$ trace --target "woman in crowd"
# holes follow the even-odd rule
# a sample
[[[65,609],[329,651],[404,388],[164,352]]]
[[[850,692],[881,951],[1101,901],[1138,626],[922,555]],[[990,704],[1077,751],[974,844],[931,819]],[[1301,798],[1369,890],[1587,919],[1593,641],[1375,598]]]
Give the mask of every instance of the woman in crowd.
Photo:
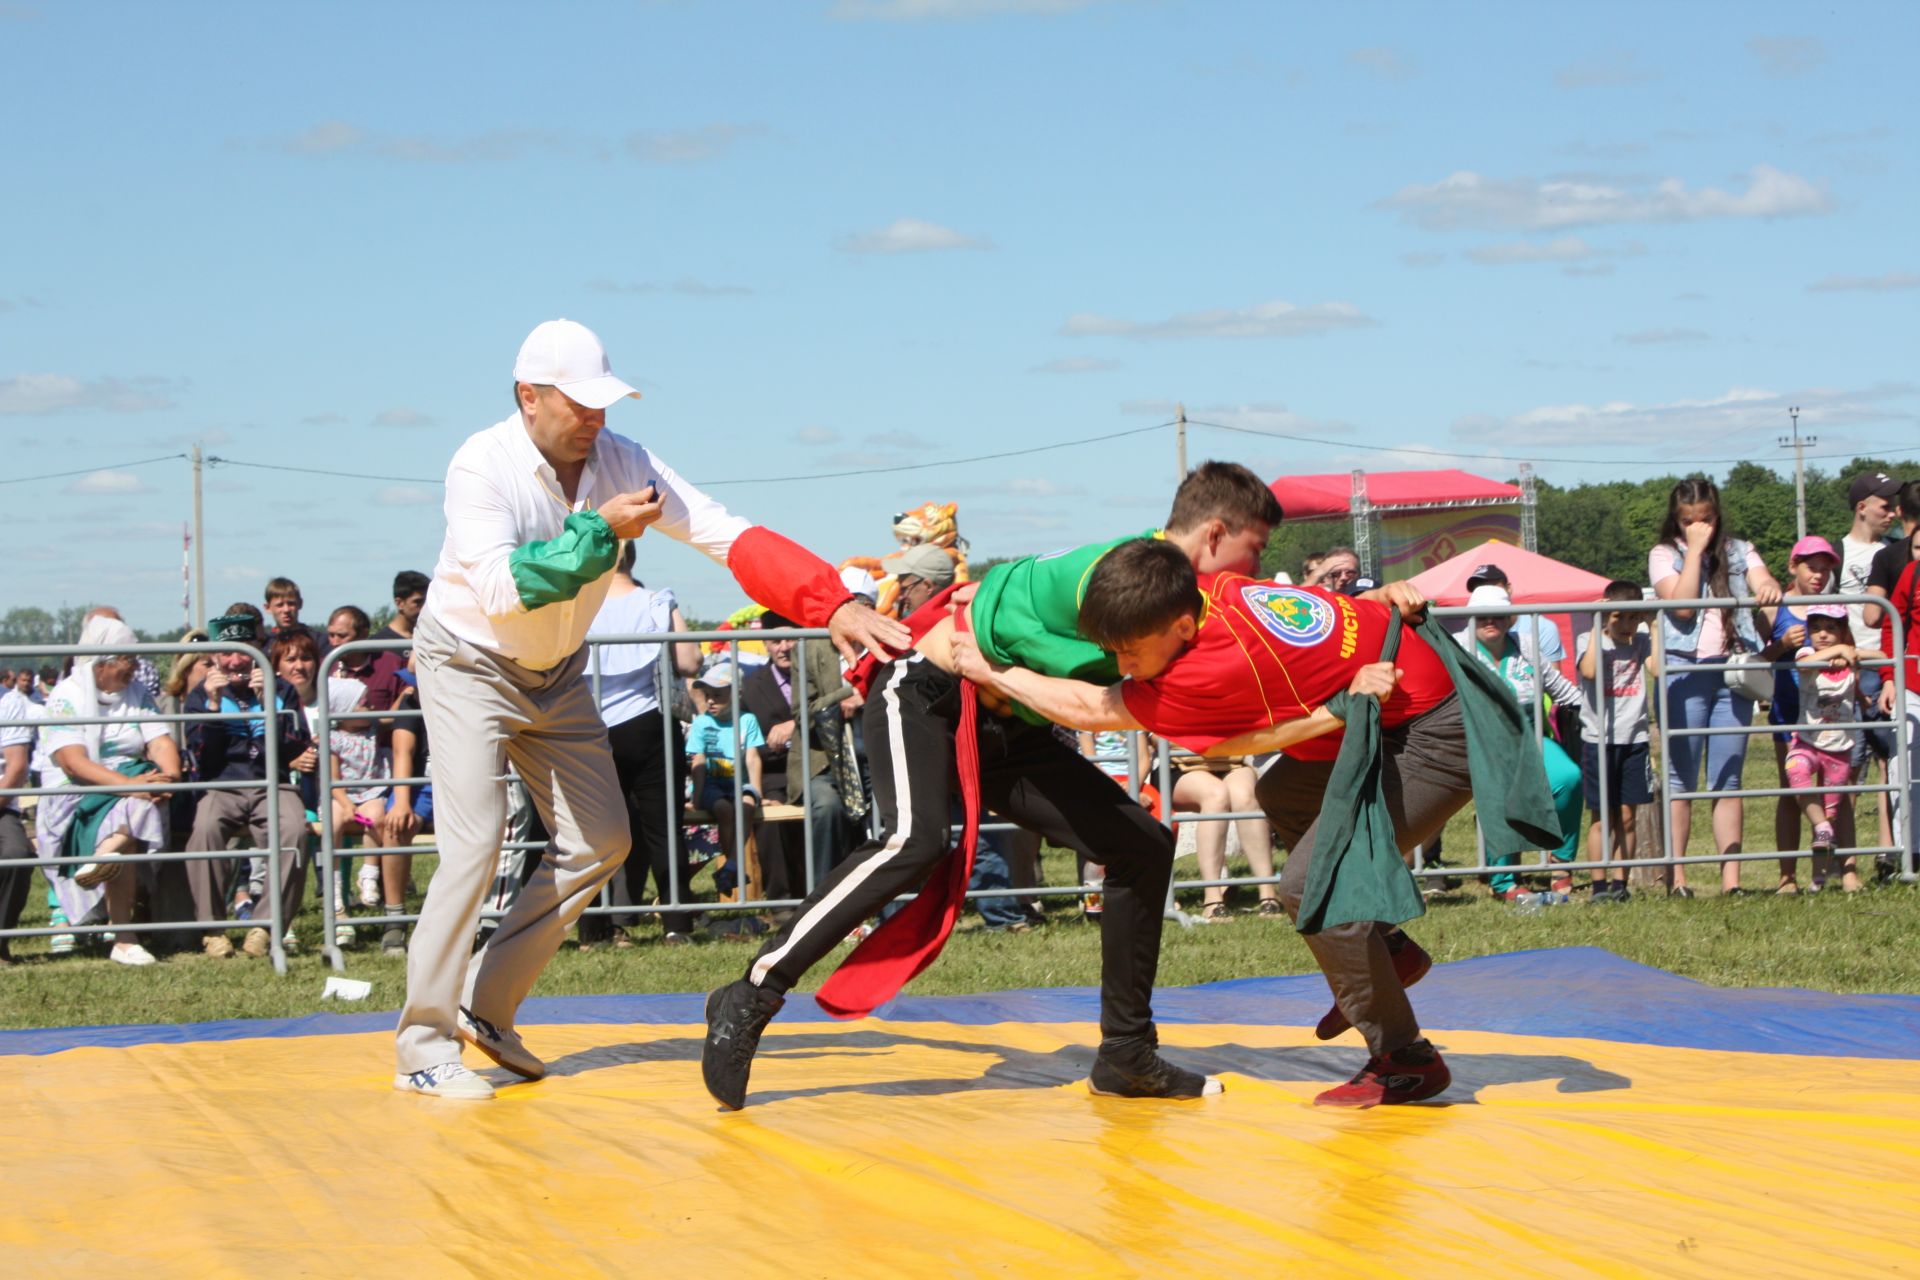
[[[1177,753],[1172,759],[1173,770],[1172,800],[1174,812],[1206,814],[1260,812],[1253,792],[1259,774],[1241,759],[1210,759]],[[1228,823],[1222,820],[1199,821],[1195,825],[1196,857],[1201,880],[1221,879],[1226,875]],[[1264,817],[1235,819],[1241,852],[1255,877],[1273,877],[1272,832]],[[1225,887],[1216,886],[1203,889],[1202,920],[1212,922],[1230,918]],[[1261,884],[1258,911],[1262,916],[1285,916],[1275,884]]]
[[[212,653],[183,653],[176,655],[156,703],[159,711],[167,715],[181,714],[190,695],[202,686],[215,665]],[[167,808],[171,848],[184,849],[186,840],[192,829],[198,792],[182,791],[173,794]],[[195,771],[186,724],[167,721],[166,728],[173,740],[182,764],[183,776],[192,776]],[[179,642],[184,644],[205,642],[210,638],[205,630],[194,628],[182,634]]]
[[[67,921],[86,924],[104,899],[106,922],[116,927],[132,923],[137,876],[124,873],[123,856],[166,846],[165,792],[116,794],[110,789],[134,779],[144,785],[178,782],[182,774],[179,752],[143,689],[133,682],[137,661],[131,654],[78,658],[71,673],[54,687],[45,707],[46,718],[109,719],[109,724],[46,725],[41,731],[41,745],[49,764],[41,772],[40,785],[100,788],[98,793],[45,795],[37,810],[36,832],[40,858],[92,856],[93,862],[44,867]],[[138,640],[119,618],[100,616],[88,621],[78,641],[81,646],[133,645]],[[117,927],[110,958],[123,965],[146,966],[156,961],[131,932]]]
[[[1750,726],[1756,701],[1731,685],[1722,670],[1694,671],[1696,664],[1723,663],[1738,653],[1757,655],[1765,648],[1754,623],[1753,602],[1768,608],[1780,602],[1782,590],[1750,544],[1729,534],[1714,481],[1698,477],[1679,481],[1672,490],[1658,543],[1649,552],[1649,579],[1660,600],[1711,599],[1727,601],[1723,607],[1666,610],[1658,616],[1663,657],[1664,710],[1670,730]],[[1697,790],[1704,761],[1709,792],[1725,792],[1740,788],[1748,736],[1743,734],[1669,735],[1666,743],[1668,784],[1673,791]],[[1723,855],[1741,851],[1743,807],[1739,796],[1721,796],[1712,803],[1714,846]],[[1691,833],[1692,802],[1672,799],[1669,817],[1671,846],[1676,854],[1685,855]],[[1729,860],[1721,864],[1722,892],[1740,892],[1740,864]],[[1683,864],[1670,869],[1669,889],[1675,896],[1691,897]]]
[[[1508,590],[1491,584],[1474,587],[1467,604],[1476,609],[1470,651],[1512,688],[1522,707],[1537,719],[1546,714],[1545,699],[1557,706],[1580,707],[1580,689],[1551,662],[1534,663],[1517,634]],[[1564,839],[1550,853],[1553,862],[1569,863],[1575,859],[1582,833],[1583,798],[1580,768],[1555,739],[1543,734],[1541,738],[1546,774]],[[1527,898],[1511,871],[1491,876],[1492,891],[1505,902],[1519,902]],[[1552,893],[1561,899],[1572,891],[1571,872],[1556,869],[1549,885]],[[1494,865],[1511,866],[1518,862],[1518,854],[1495,859]]]

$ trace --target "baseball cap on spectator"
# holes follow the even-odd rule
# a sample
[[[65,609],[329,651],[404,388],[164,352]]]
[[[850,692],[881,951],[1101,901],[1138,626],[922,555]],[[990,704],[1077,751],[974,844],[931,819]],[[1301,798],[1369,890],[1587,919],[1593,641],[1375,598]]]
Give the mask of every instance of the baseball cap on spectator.
[[[1363,575],[1354,579],[1345,589],[1345,593],[1351,596],[1355,596],[1374,589],[1379,585],[1375,579]]]
[[[1473,587],[1466,605],[1472,608],[1485,610],[1485,616],[1496,616],[1508,613],[1512,607],[1511,596],[1505,587],[1489,584]]]
[[[97,646],[102,647],[126,645],[130,646],[139,643],[137,636],[123,620],[107,616],[97,616],[85,622],[78,643],[83,646]]]
[[[855,595],[864,597],[868,604],[874,603],[878,595],[878,586],[872,574],[866,570],[857,566],[849,566],[839,571],[840,579],[847,590]]]
[[[945,588],[954,581],[956,567],[947,552],[938,546],[923,543],[882,558],[882,567],[895,576],[911,576],[922,580],[937,588]]]
[[[250,613],[233,613],[214,618],[209,625],[213,640],[224,642],[255,643],[259,640],[260,620]]]
[[[1846,621],[1849,617],[1846,606],[1838,604],[1815,604],[1804,607],[1803,616],[1809,619],[1816,617],[1821,617]]]
[[[1470,591],[1489,583],[1504,587],[1509,585],[1508,575],[1499,565],[1489,562],[1477,566],[1470,574],[1467,580],[1467,585]]]
[[[555,386],[578,404],[591,409],[605,409],[623,397],[640,398],[640,393],[613,375],[603,344],[597,336],[583,325],[565,318],[541,323],[527,337],[519,351],[513,371],[514,382]]]
[[[730,689],[734,672],[733,663],[722,661],[713,665],[696,677],[695,682],[704,687],[716,689]]]
[[[1798,540],[1793,546],[1790,553],[1790,563],[1803,560],[1813,555],[1826,555],[1838,563],[1841,559],[1827,540],[1819,535],[1808,535]]]
[[[1900,483],[1881,471],[1859,473],[1849,484],[1848,501],[1850,507],[1855,507],[1873,495],[1892,501],[1900,491]]]

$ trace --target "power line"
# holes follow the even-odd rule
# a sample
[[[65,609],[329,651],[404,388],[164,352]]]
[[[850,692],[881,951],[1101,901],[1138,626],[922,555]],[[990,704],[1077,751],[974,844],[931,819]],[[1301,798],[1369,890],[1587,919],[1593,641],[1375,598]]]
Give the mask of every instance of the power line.
[[[74,470],[23,477],[0,478],[0,485],[18,484],[88,474],[101,471],[136,467],[164,461],[185,459],[186,455],[182,452],[137,461],[91,466]]]
[[[1028,455],[1095,443],[1103,443],[1163,429],[1174,424],[1169,422],[1002,452],[927,462],[845,470],[833,472],[728,479],[694,482],[705,489],[727,485],[801,482],[901,472],[961,465]],[[444,485],[444,480],[412,477],[371,476],[361,473],[277,464],[249,462],[211,455],[207,460],[209,464],[345,478]]]
[[[1189,418],[1187,425],[1350,450],[1420,455],[1472,461],[1510,464],[1519,460],[1508,456],[1433,449],[1416,446],[1379,445],[1277,432]],[[1672,467],[1753,461],[1751,454],[1717,458],[1688,458],[1657,461],[1635,461],[1616,457],[1606,459],[1535,455],[1541,463],[1589,464],[1623,467]],[[1805,455],[1809,459],[1849,459],[1873,455],[1856,451],[1851,453]],[[1920,451],[1920,445],[1876,450],[1889,456]]]

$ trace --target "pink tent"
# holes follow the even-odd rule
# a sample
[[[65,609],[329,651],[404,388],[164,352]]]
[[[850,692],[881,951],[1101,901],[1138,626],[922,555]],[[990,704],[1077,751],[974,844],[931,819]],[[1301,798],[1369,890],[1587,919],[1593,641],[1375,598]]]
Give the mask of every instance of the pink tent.
[[[1586,602],[1600,599],[1610,579],[1506,543],[1490,541],[1471,548],[1413,577],[1410,581],[1431,600],[1440,605],[1465,605],[1469,594],[1466,581],[1476,567],[1490,563],[1498,565],[1508,575],[1513,601],[1518,604],[1556,602]],[[1560,632],[1569,660],[1575,651],[1570,615],[1549,615]],[[1583,629],[1589,624],[1589,615],[1580,615]]]

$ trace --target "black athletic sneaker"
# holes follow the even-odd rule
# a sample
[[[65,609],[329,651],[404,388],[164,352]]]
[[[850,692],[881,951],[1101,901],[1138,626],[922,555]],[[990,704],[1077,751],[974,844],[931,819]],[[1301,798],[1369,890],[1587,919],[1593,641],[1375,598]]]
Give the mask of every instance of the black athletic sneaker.
[[[1135,1098],[1194,1099],[1224,1092],[1219,1079],[1183,1069],[1161,1058],[1157,1051],[1157,1033],[1151,1029],[1146,1034],[1126,1037],[1109,1037],[1102,1042],[1089,1078],[1089,1092],[1101,1096]]]
[[[708,1032],[702,1047],[702,1069],[705,1086],[716,1101],[731,1111],[743,1108],[754,1055],[765,1028],[784,1003],[784,997],[740,979],[712,991],[706,1005]]]

